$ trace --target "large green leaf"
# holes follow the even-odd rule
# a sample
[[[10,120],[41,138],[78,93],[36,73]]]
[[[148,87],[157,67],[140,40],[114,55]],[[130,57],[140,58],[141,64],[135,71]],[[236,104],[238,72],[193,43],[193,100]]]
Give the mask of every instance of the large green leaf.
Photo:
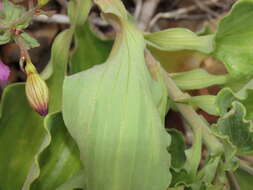
[[[0,131],[0,149],[2,150],[0,153],[0,189],[5,190],[20,190],[23,185],[25,181],[29,171],[34,161],[35,157],[40,151],[46,132],[43,127],[43,118],[33,111],[28,104],[27,99],[25,93],[25,89],[24,84],[14,84],[6,88],[3,95],[1,108]]]
[[[210,53],[213,49],[213,35],[199,36],[189,30],[182,28],[176,28],[172,29],[169,29],[154,33],[148,34],[145,35],[145,39],[147,40],[148,44],[162,50],[170,51],[187,50],[197,50],[201,52],[208,53]]]
[[[159,83],[152,79],[145,65],[144,54],[145,42],[141,32],[137,31],[133,25],[128,22],[126,14],[120,1],[114,0],[106,1],[96,0],[103,12],[110,13],[107,18],[113,19],[121,28],[117,33],[116,41],[110,56],[104,64],[66,78],[64,83],[63,96],[63,116],[68,129],[78,145],[81,153],[81,159],[85,166],[84,172],[87,179],[87,189],[98,190],[130,190],[164,190],[169,186],[171,177],[169,172],[170,162],[170,158],[167,149],[170,139],[163,126],[159,111],[157,107],[159,98],[157,94],[163,94],[161,93],[152,94],[153,89]]]
[[[75,73],[80,72],[89,68],[95,65],[103,63],[107,58],[110,52],[112,45],[112,41],[107,40],[107,41],[102,40],[95,36],[91,30],[89,26],[88,21],[85,25],[77,27],[75,33],[75,44],[76,48],[74,53],[71,59],[71,73]]]
[[[219,24],[218,30],[215,37],[216,47],[213,55],[222,61],[223,61],[230,74],[237,76],[250,74],[251,76],[253,73],[253,53],[252,55],[253,47],[253,20],[251,19],[253,16],[253,0],[239,0],[233,7],[229,15],[222,19]]]
[[[66,129],[63,121],[61,113],[56,113],[47,116],[45,120],[45,126],[48,131],[51,138],[50,144],[40,155],[38,160],[40,168],[40,174],[38,178],[34,181],[31,187],[31,190],[54,190],[58,187],[63,184],[72,177],[78,172],[79,172],[82,166],[79,157],[79,153],[78,148]]]

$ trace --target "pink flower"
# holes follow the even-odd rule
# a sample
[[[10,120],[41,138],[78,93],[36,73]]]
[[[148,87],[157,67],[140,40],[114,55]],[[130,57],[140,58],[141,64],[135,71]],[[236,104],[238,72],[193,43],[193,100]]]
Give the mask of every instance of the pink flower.
[[[8,79],[10,74],[10,70],[8,66],[6,65],[0,60],[0,84],[2,85],[6,85],[8,83]]]

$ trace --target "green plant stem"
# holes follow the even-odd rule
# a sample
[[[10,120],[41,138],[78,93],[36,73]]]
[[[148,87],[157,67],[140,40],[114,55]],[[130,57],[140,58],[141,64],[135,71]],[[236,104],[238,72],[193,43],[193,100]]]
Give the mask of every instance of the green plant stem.
[[[211,152],[211,154],[216,155],[221,154],[223,151],[223,147],[221,143],[219,141],[212,133],[208,125],[201,116],[199,116],[191,106],[185,104],[177,103],[176,102],[176,106],[181,114],[190,125],[193,129],[193,131],[200,130],[201,128],[202,132],[202,135],[204,142],[207,147]],[[188,97],[188,96],[183,93],[176,85],[175,82],[166,74],[166,81],[168,89],[169,96],[173,101],[179,98]]]

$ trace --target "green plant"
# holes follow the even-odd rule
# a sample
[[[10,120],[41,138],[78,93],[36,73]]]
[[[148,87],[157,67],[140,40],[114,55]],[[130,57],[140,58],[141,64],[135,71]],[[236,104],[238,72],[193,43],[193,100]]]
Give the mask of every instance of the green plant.
[[[28,50],[37,46],[36,40],[24,32],[35,13],[43,13],[40,9],[47,1],[38,1],[38,6],[27,11],[5,0],[0,15],[0,45],[14,40],[21,49],[20,66],[28,76],[27,83],[11,84],[4,89],[1,102],[0,135],[0,190],[70,190],[74,189],[97,190],[214,190],[236,189],[249,190],[253,185],[253,174],[252,161],[250,157],[253,153],[253,129],[252,125],[253,113],[253,85],[252,81],[253,71],[253,0],[239,0],[233,7],[230,13],[221,20],[216,33],[201,36],[182,28],[170,29],[159,32],[146,34],[136,28],[132,18],[125,9],[120,0],[69,0],[68,12],[71,23],[70,27],[58,35],[53,45],[51,59],[47,69],[39,76],[31,61]],[[229,74],[221,75],[213,75],[201,69],[180,73],[168,73],[164,68],[177,63],[159,56],[159,51],[176,53],[181,50],[190,50],[194,52],[200,52],[202,57],[211,56],[223,61]],[[86,20],[93,3],[99,6],[102,16],[115,28],[116,36],[112,47],[112,41],[102,41],[92,33]],[[192,135],[191,147],[186,146],[186,136],[176,129],[165,129],[163,123],[169,109],[177,110],[184,118],[187,129]],[[220,85],[222,88],[217,96],[191,96],[183,91],[204,88],[213,85]],[[211,125],[200,115],[195,112],[196,107],[219,118],[216,124]],[[8,70],[1,62],[0,67],[1,80],[5,81]],[[70,56],[70,49],[72,38],[76,39],[74,53]],[[41,116],[32,110],[27,101],[27,97],[32,107],[43,116],[48,112],[46,117]],[[29,82],[29,74],[35,76],[34,82]],[[48,95],[47,88],[41,78],[45,78],[49,91]],[[69,64],[70,70],[66,70]]]

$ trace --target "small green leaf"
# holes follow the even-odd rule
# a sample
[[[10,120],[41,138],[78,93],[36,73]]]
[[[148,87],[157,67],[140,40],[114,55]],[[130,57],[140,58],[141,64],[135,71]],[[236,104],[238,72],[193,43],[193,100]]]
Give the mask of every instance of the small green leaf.
[[[10,1],[8,0],[4,0],[3,3],[3,19],[0,19],[0,24],[7,25],[13,22],[14,22],[22,17],[25,12],[25,9],[23,7],[19,6],[18,6],[14,4]],[[12,28],[21,29],[26,29],[24,28],[28,27],[29,23],[32,18],[32,16],[20,23],[18,23]]]
[[[8,43],[11,39],[11,33],[8,31],[4,32],[1,36],[0,34],[0,45],[2,45]]]
[[[154,33],[148,34],[145,35],[145,39],[147,40],[148,44],[162,50],[170,51],[187,50],[197,50],[201,52],[208,53],[210,53],[213,49],[213,35],[202,36],[198,36],[194,33],[189,30],[181,28],[177,28],[173,29],[170,29]]]
[[[0,22],[2,24],[7,24],[19,18],[25,13],[25,9],[23,7],[19,6],[18,6],[14,4],[10,1],[8,0],[4,0],[3,3],[3,7],[4,19],[1,19]]]
[[[75,33],[75,44],[76,48],[70,62],[71,64],[71,73],[77,73],[92,67],[92,66],[103,63],[107,58],[109,55],[110,51],[112,47],[112,41],[104,41],[100,39],[96,36],[93,33],[90,28],[88,22],[85,23],[87,24],[77,27]]]
[[[20,37],[24,40],[25,46],[27,49],[35,48],[36,47],[40,46],[40,45],[36,39],[32,37],[27,33],[24,32],[20,34]]]
[[[199,108],[208,113],[212,115],[219,115],[218,110],[215,103],[216,101],[216,96],[208,95],[204,95],[202,96],[196,96],[183,99],[178,99],[177,102],[183,103],[187,103],[195,107]]]
[[[219,138],[223,139],[236,148],[237,153],[240,154],[248,154],[253,152],[253,139],[252,122],[250,121],[245,120],[245,109],[244,107],[241,103],[237,102],[233,102],[232,105],[232,109],[226,114],[219,119],[217,124],[214,125],[214,131]]]
[[[172,79],[174,80],[178,87],[179,87],[183,90],[190,90],[203,88],[214,85],[218,85],[225,84],[230,79],[229,75],[215,75],[211,74],[206,71],[202,69],[197,69],[190,71],[186,72],[178,73],[172,75]]]
[[[234,5],[229,15],[225,17],[220,21],[217,32],[215,36],[216,47],[214,52],[212,54],[219,59],[223,61],[229,73],[235,76],[248,75],[248,74],[252,75],[253,71],[253,53],[252,55],[253,47],[253,20],[251,19],[253,16],[253,0],[238,0]]]

